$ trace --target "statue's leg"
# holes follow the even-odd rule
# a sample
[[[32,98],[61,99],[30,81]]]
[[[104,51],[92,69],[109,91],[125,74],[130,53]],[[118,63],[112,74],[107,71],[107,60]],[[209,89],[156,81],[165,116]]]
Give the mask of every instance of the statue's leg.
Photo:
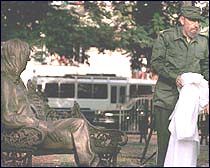
[[[74,122],[77,126],[77,130],[76,131],[72,133],[73,138],[73,142],[75,147],[76,152],[79,163],[79,166],[89,166],[93,167],[98,165],[99,161],[99,157],[94,153],[91,147],[90,138],[88,129],[87,124],[83,119],[78,119]]]
[[[49,133],[44,145],[47,148],[66,149],[70,149],[75,151],[75,160],[78,166],[89,166],[93,167],[98,165],[99,161],[99,157],[94,153],[91,147],[90,139],[90,135],[88,130],[88,126],[86,122],[82,119],[78,118],[70,118],[66,119],[62,119],[54,121],[52,121],[55,128],[55,131]]]

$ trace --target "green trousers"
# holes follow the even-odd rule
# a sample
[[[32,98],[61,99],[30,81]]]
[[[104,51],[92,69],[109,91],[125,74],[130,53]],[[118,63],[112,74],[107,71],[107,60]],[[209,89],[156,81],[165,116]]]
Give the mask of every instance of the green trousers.
[[[169,121],[169,117],[172,112],[172,110],[165,109],[157,106],[154,107],[155,123],[155,129],[157,132],[157,140],[158,148],[157,165],[159,167],[163,167],[166,154],[169,140],[170,134],[169,129],[168,131]]]

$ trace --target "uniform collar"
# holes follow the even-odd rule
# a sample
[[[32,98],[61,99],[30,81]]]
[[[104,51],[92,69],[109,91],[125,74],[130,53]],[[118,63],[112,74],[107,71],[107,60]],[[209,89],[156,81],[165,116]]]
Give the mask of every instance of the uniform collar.
[[[182,31],[183,27],[181,26],[177,26],[175,29],[174,36],[174,40],[176,40],[181,39],[186,41],[185,37]],[[196,43],[198,40],[198,35],[196,35],[196,36],[191,42],[191,43],[195,41]]]

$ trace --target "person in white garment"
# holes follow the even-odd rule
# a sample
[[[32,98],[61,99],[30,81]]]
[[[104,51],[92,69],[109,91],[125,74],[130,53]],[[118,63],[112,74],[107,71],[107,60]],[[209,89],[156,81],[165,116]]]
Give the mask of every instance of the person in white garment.
[[[171,120],[169,126],[169,130],[171,134],[170,136],[169,143],[165,160],[164,167],[197,167],[197,159],[199,152],[199,137],[197,123],[198,118],[198,114],[205,109],[209,102],[209,88],[208,81],[204,79],[204,78],[201,74],[189,72],[182,74],[180,79],[183,87],[178,87],[179,93],[179,98],[177,102],[173,112],[169,118]]]

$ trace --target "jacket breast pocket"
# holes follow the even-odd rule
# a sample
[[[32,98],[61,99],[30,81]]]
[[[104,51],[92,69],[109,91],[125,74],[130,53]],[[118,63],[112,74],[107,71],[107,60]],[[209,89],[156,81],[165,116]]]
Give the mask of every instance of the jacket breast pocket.
[[[207,52],[204,48],[200,47],[195,47],[195,53],[194,51],[195,55],[195,58],[201,60],[199,59],[204,59],[205,57],[205,53]]]
[[[174,69],[175,68],[177,69],[178,67],[178,69],[183,67],[183,65],[182,65],[185,61],[184,62],[185,56],[180,53],[176,52],[173,50],[167,50],[166,52],[166,56],[165,65],[166,67]]]

